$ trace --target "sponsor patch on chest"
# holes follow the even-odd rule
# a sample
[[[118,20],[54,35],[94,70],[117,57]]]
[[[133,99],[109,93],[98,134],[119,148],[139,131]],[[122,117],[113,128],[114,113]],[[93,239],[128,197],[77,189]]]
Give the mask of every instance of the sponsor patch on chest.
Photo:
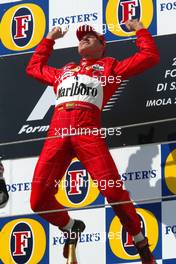
[[[104,71],[104,66],[100,66],[99,64],[95,64],[91,67],[95,70],[100,71]]]
[[[75,101],[80,101],[84,102],[91,103],[101,108],[102,104],[103,96],[103,88],[100,82],[95,78],[85,75],[77,74],[79,75],[73,76],[72,76],[63,80],[58,86],[57,90],[56,103],[57,105],[61,103]]]

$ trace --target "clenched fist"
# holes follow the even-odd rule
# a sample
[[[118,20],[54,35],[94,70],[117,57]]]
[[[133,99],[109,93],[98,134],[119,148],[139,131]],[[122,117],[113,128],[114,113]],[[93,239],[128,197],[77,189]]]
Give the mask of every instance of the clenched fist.
[[[143,26],[142,22],[139,22],[138,19],[134,19],[132,20],[127,20],[125,23],[125,24],[128,29],[128,30],[133,31],[137,31],[145,27]]]
[[[67,29],[63,31],[61,27],[55,27],[47,34],[46,38],[49,39],[55,40],[61,38],[67,33],[68,29],[67,27]]]

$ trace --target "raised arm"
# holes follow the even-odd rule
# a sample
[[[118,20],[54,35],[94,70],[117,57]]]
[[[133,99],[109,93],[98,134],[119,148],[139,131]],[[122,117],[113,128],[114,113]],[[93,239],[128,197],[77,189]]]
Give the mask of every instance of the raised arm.
[[[132,56],[128,58],[121,61],[117,61],[114,63],[113,72],[116,74],[120,75],[124,79],[138,74],[143,72],[143,71],[152,67],[159,62],[160,58],[160,56],[156,45],[153,38],[146,28],[145,29],[142,23],[136,20],[130,20],[132,21],[127,21],[126,24],[127,28],[132,31],[136,31],[137,40],[136,41],[136,45],[139,50],[139,51]]]
[[[53,46],[55,42],[56,39],[61,38],[66,34],[67,30],[66,31],[62,31],[60,27],[56,27],[52,29],[37,47],[30,60],[26,68],[26,70],[27,74],[38,80],[39,80],[49,85],[53,85],[59,73],[59,70],[53,67],[47,65],[47,62],[53,50]]]

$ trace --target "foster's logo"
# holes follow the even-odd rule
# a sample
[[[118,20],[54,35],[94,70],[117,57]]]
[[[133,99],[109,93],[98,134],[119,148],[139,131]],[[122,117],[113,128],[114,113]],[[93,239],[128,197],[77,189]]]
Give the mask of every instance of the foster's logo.
[[[44,35],[46,28],[46,16],[43,9],[38,5],[30,3],[26,4],[21,4],[10,7],[4,14],[0,22],[0,39],[4,47],[9,50],[14,51],[22,51],[27,50],[33,48],[40,42]]]
[[[23,47],[30,41],[33,34],[34,26],[34,22],[32,13],[29,8],[23,7],[21,8],[19,8],[15,13],[12,22],[12,36],[14,41],[17,46],[22,47]]]
[[[109,208],[107,214],[107,222],[108,234],[115,234],[109,238],[107,245],[107,257],[111,263],[117,263],[115,262],[121,263],[135,260],[139,260],[139,256],[135,247],[133,243],[133,237],[127,232],[126,232],[117,216],[114,217],[114,213],[113,215]],[[139,217],[141,221],[141,229],[144,236],[148,237],[151,246],[150,248],[156,257],[160,257],[159,247],[161,239],[160,236],[160,228],[157,216],[153,213],[153,209],[149,210],[145,208],[136,208]],[[158,205],[157,210],[159,211],[160,207]]]
[[[12,257],[16,264],[17,263],[27,263],[31,257],[32,256],[33,244],[33,233],[31,228],[27,223],[23,222],[21,222],[16,225],[12,231],[10,241],[10,245],[11,253]]]
[[[176,144],[166,144],[161,146],[161,150],[162,164],[161,168],[162,170],[162,176],[163,180],[162,185],[162,191],[164,196],[169,196],[173,194],[174,196],[176,193],[176,161],[175,163],[176,157]]]
[[[99,191],[96,184],[93,182],[89,174],[84,167],[77,158],[74,158],[64,176],[60,182],[58,182],[58,193],[56,194],[56,198],[60,204],[64,205],[62,206],[77,208],[83,207],[91,204],[96,201],[99,195]]]
[[[154,16],[154,12],[153,1],[151,0],[109,0],[107,4],[105,12],[106,22],[109,31],[115,35],[121,37],[127,37],[135,35],[135,32],[129,32],[127,28],[125,26],[125,22],[129,19],[138,19],[143,22],[144,26],[147,28],[149,28],[152,22]]]
[[[66,181],[68,184],[66,187],[66,193],[69,200],[73,203],[78,204],[82,201],[84,201],[87,195],[89,188],[89,178],[88,173],[83,167],[80,163],[79,161],[78,161],[71,164],[69,169],[66,174]]]
[[[47,258],[46,260],[45,252],[48,248],[46,237],[47,233],[47,227],[35,219],[27,218],[23,218],[11,220],[11,218],[6,218],[8,219],[2,221],[6,222],[0,227],[0,245],[3,245],[3,250],[0,251],[0,263],[17,263],[21,264],[26,263],[40,263],[41,260],[46,261],[44,263],[48,263]]]

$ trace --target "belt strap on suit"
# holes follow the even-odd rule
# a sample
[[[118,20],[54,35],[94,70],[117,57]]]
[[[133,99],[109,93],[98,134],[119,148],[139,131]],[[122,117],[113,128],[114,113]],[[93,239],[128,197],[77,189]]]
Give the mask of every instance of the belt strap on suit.
[[[81,109],[85,109],[92,110],[94,109],[94,105],[89,104],[81,102],[68,102],[66,103],[60,104],[57,106],[57,110],[59,111],[66,110]]]

